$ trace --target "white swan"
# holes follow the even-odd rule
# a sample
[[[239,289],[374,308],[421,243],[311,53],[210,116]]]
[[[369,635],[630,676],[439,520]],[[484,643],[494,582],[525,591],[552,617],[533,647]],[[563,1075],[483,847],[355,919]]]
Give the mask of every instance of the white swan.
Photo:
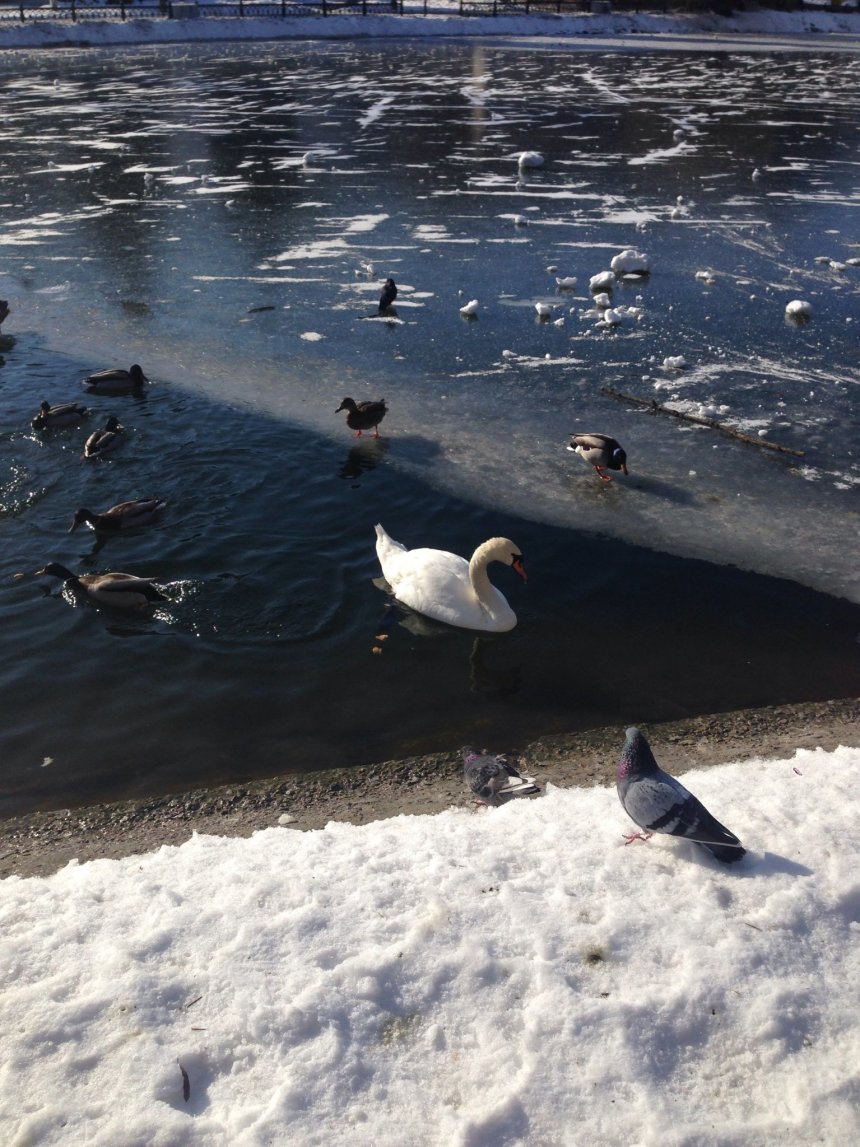
[[[504,632],[516,626],[516,615],[501,592],[492,585],[487,574],[487,565],[496,560],[512,567],[526,581],[520,549],[507,538],[492,538],[477,547],[470,561],[450,552],[427,548],[410,550],[390,537],[381,525],[375,526],[377,536],[376,549],[383,574],[397,600],[417,612],[453,626],[490,632]]]

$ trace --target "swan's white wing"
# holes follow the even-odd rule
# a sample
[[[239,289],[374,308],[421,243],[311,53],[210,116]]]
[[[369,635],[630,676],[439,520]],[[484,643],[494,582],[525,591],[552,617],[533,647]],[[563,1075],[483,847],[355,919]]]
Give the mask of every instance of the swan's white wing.
[[[429,549],[417,549],[390,555],[383,566],[383,572],[397,599],[417,612],[453,626],[484,631],[503,631],[514,627],[516,618],[503,595],[492,586],[492,604],[489,610],[482,607],[475,594],[469,575],[469,564],[463,557],[444,551]]]

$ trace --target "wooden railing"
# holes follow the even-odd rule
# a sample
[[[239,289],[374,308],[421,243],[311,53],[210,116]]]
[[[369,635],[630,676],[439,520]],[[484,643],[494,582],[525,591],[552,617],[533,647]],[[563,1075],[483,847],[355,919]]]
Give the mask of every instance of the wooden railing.
[[[53,0],[49,3],[35,3],[31,0],[0,0],[0,21],[12,19],[23,21],[40,20],[96,20],[220,18],[283,18],[301,16],[326,16],[344,12],[363,15],[385,13],[403,14],[405,0],[237,0],[233,3],[199,3],[195,0],[115,0],[111,3],[95,3],[91,0]],[[427,4],[420,4],[419,11],[427,12]]]

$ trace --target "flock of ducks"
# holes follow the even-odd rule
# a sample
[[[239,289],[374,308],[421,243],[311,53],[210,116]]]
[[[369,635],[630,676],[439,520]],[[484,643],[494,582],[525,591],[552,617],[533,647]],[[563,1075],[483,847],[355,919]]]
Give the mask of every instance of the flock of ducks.
[[[147,609],[159,602],[169,600],[151,579],[119,571],[96,574],[75,574],[59,562],[51,562],[38,571],[36,575],[58,578],[77,596],[95,604],[117,609]],[[111,533],[149,525],[160,517],[167,503],[159,498],[148,497],[119,503],[99,513],[81,507],[75,512],[69,533],[85,523],[97,531]],[[89,393],[115,395],[139,392],[149,381],[136,363],[128,370],[111,368],[94,373],[83,380],[83,386]],[[55,405],[43,400],[31,423],[34,430],[75,427],[93,414],[92,410],[80,403],[74,402]],[[104,427],[90,434],[85,442],[84,455],[87,459],[101,457],[117,449],[123,442],[123,429],[115,415],[107,418]]]
[[[385,579],[396,601],[417,613],[451,626],[485,632],[505,632],[516,626],[516,615],[501,591],[490,581],[487,568],[493,561],[511,567],[526,581],[523,554],[511,539],[494,537],[479,545],[468,561],[455,553],[429,548],[409,549],[376,524],[376,552]],[[122,572],[77,575],[53,561],[37,573],[62,579],[69,590],[93,602],[118,608],[141,609],[167,599],[151,580]],[[75,513],[70,532],[83,524],[107,533],[149,525],[160,517],[167,503],[156,497],[123,502],[97,513],[82,507]],[[568,449],[580,455],[605,483],[612,480],[608,471],[627,473],[626,452],[614,438],[600,433],[572,434]],[[149,381],[138,363],[126,370],[111,368],[88,375],[82,384],[89,393],[115,395],[139,392]],[[345,396],[335,413],[346,412],[346,424],[360,439],[365,431],[373,430],[373,438],[380,438],[379,426],[389,410],[384,399],[360,401]],[[37,430],[80,425],[93,411],[78,402],[53,405],[43,400],[31,424]],[[83,455],[87,459],[105,456],[122,446],[124,430],[116,416],[108,416],[104,426],[88,436]],[[378,315],[388,315],[399,291],[394,279],[385,279],[378,303]],[[543,159],[536,153],[523,153],[519,161],[521,167],[538,166]]]

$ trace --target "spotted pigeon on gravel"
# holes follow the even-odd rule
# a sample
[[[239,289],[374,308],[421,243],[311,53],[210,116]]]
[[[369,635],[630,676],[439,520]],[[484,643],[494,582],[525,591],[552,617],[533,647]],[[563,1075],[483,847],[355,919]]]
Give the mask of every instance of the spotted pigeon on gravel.
[[[617,772],[617,791],[624,809],[634,822],[650,835],[658,832],[685,838],[701,845],[717,859],[726,863],[736,862],[744,856],[745,850],[738,838],[713,817],[697,798],[678,781],[658,767],[645,736],[635,726],[626,729],[626,738]],[[634,833],[627,839],[648,839]]]
[[[533,778],[523,776],[501,755],[482,755],[467,746],[463,751],[465,781],[472,793],[484,804],[496,806],[509,797],[534,793],[540,791]]]

